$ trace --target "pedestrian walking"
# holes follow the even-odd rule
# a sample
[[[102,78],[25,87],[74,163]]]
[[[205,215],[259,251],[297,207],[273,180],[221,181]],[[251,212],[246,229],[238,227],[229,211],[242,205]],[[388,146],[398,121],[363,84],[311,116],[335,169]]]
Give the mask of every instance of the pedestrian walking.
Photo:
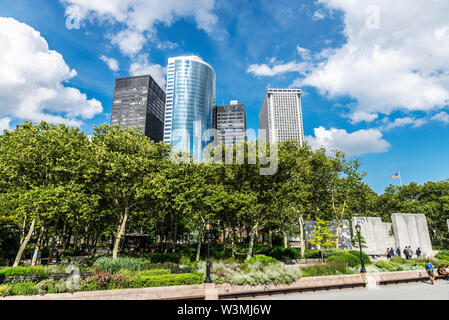
[[[413,255],[414,251],[412,249],[410,245],[409,248],[409,260],[413,259]]]
[[[435,276],[434,273],[434,268],[430,260],[430,258],[427,258],[427,262],[425,266],[427,272],[429,276],[429,279],[432,285],[434,285]]]
[[[418,247],[417,251],[416,249],[416,254],[418,259],[421,258],[421,254],[422,254],[420,247]]]
[[[395,252],[393,248],[390,249],[390,254],[392,258],[395,257]]]
[[[401,257],[401,250],[399,246],[396,250],[396,253],[398,257]]]
[[[390,259],[391,257],[390,249],[388,248],[387,247],[386,253],[387,259]]]

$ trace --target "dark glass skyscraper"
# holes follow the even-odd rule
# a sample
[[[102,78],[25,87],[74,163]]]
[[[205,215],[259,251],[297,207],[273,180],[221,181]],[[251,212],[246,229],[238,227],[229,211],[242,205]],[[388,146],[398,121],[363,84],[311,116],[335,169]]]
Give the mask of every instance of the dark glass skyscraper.
[[[154,141],[159,142],[163,140],[164,121],[165,109],[165,93],[154,80],[150,75],[141,76],[117,79],[114,92],[114,99],[111,116],[111,124],[120,126],[126,128],[135,127],[139,126],[143,130],[144,134]]]
[[[217,106],[214,108],[213,119],[213,125],[216,130],[214,141],[215,144],[222,144],[230,145],[247,140],[246,139],[246,122],[245,105],[237,103],[239,101],[231,101],[230,105]]]

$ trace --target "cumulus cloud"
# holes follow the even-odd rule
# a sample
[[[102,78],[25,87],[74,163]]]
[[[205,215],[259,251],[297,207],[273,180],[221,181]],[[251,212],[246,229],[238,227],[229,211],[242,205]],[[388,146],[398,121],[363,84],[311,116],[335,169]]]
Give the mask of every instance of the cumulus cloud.
[[[158,64],[150,64],[148,61],[148,55],[140,55],[131,65],[129,71],[132,76],[151,75],[154,80],[158,83],[161,88],[165,91],[166,79],[166,68]]]
[[[5,118],[0,119],[0,135],[3,131],[4,130],[9,130],[10,128],[10,123],[11,119],[7,117]]]
[[[117,23],[123,26],[123,30],[112,38],[112,42],[118,45],[123,53],[129,55],[135,55],[140,51],[145,43],[155,32],[155,26],[158,24],[170,25],[181,18],[193,18],[198,28],[206,31],[209,35],[213,35],[214,27],[219,19],[213,12],[215,5],[215,0],[107,0],[61,0],[62,3],[66,5],[66,15],[70,16],[71,12],[76,12],[81,21],[88,19],[96,19],[102,22]]]
[[[316,87],[331,97],[340,96],[349,96],[357,99],[359,111],[388,114],[394,110],[401,109],[410,111],[421,110],[426,111],[436,108],[441,108],[449,103],[449,66],[446,61],[449,54],[449,21],[446,16],[449,11],[449,2],[437,0],[423,1],[416,0],[402,1],[376,0],[370,1],[369,6],[356,1],[338,0],[318,0],[330,10],[338,10],[344,13],[344,32],[348,42],[340,48],[323,53],[324,58],[304,80],[302,84]]]
[[[113,58],[105,57],[107,56],[102,55],[100,58],[101,60],[107,64],[110,70],[115,72],[119,70],[119,64],[117,60]]]
[[[0,17],[0,117],[6,116],[35,121],[45,121],[78,126],[82,124],[82,119],[90,119],[103,110],[100,102],[95,99],[89,99],[77,89],[66,86],[67,82],[77,75],[76,70],[70,68],[59,53],[49,49],[48,44],[38,31],[29,26],[14,19]]]
[[[323,127],[314,129],[314,136],[307,136],[306,140],[312,148],[316,149],[322,147],[326,148],[328,152],[335,150],[340,150],[345,152],[348,157],[371,153],[380,153],[387,152],[391,146],[383,137],[382,133],[378,129],[360,130],[349,134],[346,130],[333,128],[328,130]]]
[[[294,81],[294,86],[311,86],[317,88],[323,94],[331,98],[350,97],[356,100],[356,107],[351,109],[354,114],[351,118],[354,122],[372,120],[375,114],[389,114],[394,111],[399,110],[406,112],[439,110],[449,104],[449,65],[446,60],[449,55],[449,22],[447,14],[449,7],[449,1],[433,0],[426,1],[414,0],[405,1],[373,0],[366,5],[359,1],[337,0],[318,0],[319,4],[324,6],[319,10],[340,11],[344,17],[344,34],[346,38],[345,44],[339,48],[328,48],[317,54],[311,55],[309,50],[297,46],[298,52],[309,65],[304,68],[285,68],[291,72],[297,72],[302,76]],[[283,72],[266,65],[251,65],[249,71],[255,75],[275,76]],[[288,66],[294,66],[298,62],[292,61]]]
[[[445,123],[449,123],[449,114],[445,112],[440,112],[432,117],[431,120],[444,122]]]

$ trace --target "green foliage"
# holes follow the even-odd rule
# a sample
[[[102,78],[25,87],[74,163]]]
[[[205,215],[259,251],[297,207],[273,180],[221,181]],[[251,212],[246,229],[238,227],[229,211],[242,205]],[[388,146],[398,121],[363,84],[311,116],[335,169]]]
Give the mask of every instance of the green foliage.
[[[391,257],[389,261],[394,263],[403,264],[408,263],[408,260],[404,258],[400,257]]]
[[[336,237],[333,233],[332,235],[332,231],[329,227],[330,222],[329,221],[325,221],[319,218],[317,218],[316,225],[314,229],[314,231],[310,236],[310,243],[318,248],[328,248],[333,246],[336,245],[336,241],[332,240],[336,238]]]
[[[66,281],[67,280],[59,280],[59,281],[51,279],[47,279],[47,280],[42,281],[37,284],[36,287],[39,291],[50,294],[55,293],[63,293],[67,292]]]
[[[264,255],[256,255],[249,259],[245,260],[243,268],[245,269],[249,268],[249,266],[256,263],[260,263],[265,266],[267,266],[270,264],[278,264],[278,262],[275,258],[266,256]]]
[[[301,270],[304,277],[325,276],[338,275],[351,274],[355,273],[350,269],[348,268],[346,263],[340,260],[335,260],[330,262],[319,264],[311,266],[302,267]]]
[[[142,264],[141,260],[136,258],[122,257],[118,257],[117,259],[113,259],[109,257],[102,257],[95,260],[94,267],[99,269],[101,272],[113,274],[117,274],[120,270],[125,269],[132,271],[137,271],[141,270]]]
[[[30,281],[24,281],[26,282],[21,282],[10,285],[4,286],[2,290],[2,288],[0,288],[0,295],[2,294],[6,296],[27,296],[36,295],[39,293],[35,283],[34,283]]]
[[[366,264],[370,264],[371,263],[371,259],[370,258],[367,254],[363,252],[364,261]],[[360,251],[356,250],[352,250],[350,251],[349,252],[349,253],[359,258],[360,261]]]
[[[443,260],[449,260],[449,250],[442,250],[444,251],[440,251],[439,253],[435,255],[435,258]]]
[[[277,263],[270,263],[266,266],[259,261],[255,261],[254,263],[246,265],[233,264],[227,265],[221,262],[212,263],[211,274],[212,281],[217,284],[228,283],[238,285],[254,285],[252,286],[263,284],[289,284],[295,281],[301,277],[301,273],[298,269],[288,268],[281,264]],[[201,274],[204,274],[206,267],[205,263],[201,261],[198,270]]]
[[[33,274],[44,275],[47,273],[46,268],[42,266],[37,266],[33,267],[29,266],[27,267],[8,267],[1,269],[0,270],[0,276],[9,277],[21,275],[29,275]]]
[[[284,260],[282,261],[289,260],[300,259],[300,252],[295,248],[285,248],[281,246],[274,246],[272,250],[267,253],[267,255],[272,257],[278,260]]]
[[[395,271],[401,271],[401,268],[399,263],[392,262],[390,261],[380,261],[375,263],[376,267],[386,270],[390,272]]]
[[[153,254],[149,255],[149,260],[150,258],[151,263],[157,264],[158,263],[176,263],[176,264],[180,263],[181,259],[181,255],[176,253],[166,253],[168,254],[162,253],[156,253],[158,254]]]
[[[189,285],[193,285],[200,284],[204,282],[204,275],[195,273],[196,274],[165,274],[156,276],[138,275],[134,277],[130,280],[130,288],[142,288],[157,287],[168,286]]]

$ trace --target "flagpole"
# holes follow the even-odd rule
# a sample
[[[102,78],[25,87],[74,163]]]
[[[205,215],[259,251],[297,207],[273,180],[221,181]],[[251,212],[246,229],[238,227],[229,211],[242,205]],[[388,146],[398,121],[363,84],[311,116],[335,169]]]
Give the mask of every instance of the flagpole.
[[[400,185],[402,188],[402,177],[400,172],[399,171]]]

